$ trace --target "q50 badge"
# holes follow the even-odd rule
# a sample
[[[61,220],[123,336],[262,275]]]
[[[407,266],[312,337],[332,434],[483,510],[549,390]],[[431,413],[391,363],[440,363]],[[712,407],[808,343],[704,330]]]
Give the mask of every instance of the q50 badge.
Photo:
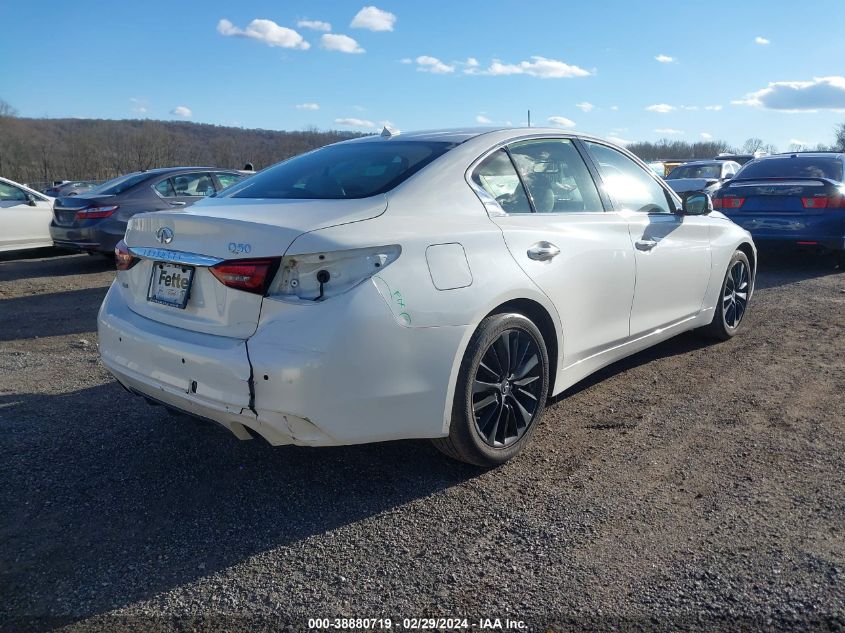
[[[228,245],[228,250],[233,254],[249,254],[252,249],[251,245],[248,243],[242,243],[230,242]]]

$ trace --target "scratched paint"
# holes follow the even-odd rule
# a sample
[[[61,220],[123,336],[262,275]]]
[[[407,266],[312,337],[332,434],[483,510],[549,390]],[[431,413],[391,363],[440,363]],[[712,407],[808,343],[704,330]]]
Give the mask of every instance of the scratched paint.
[[[392,289],[388,283],[379,275],[373,277],[379,292],[386,301],[394,315],[400,323],[405,326],[410,326],[412,323],[412,318],[409,312],[403,295],[401,291]]]

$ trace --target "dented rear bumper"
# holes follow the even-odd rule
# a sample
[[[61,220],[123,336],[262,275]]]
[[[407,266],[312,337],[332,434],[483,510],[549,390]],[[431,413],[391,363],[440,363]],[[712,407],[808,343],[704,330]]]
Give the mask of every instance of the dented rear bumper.
[[[447,433],[451,398],[450,379],[455,370],[456,354],[467,332],[465,326],[410,328],[394,315],[374,283],[366,283],[354,291],[318,305],[294,305],[268,300],[255,334],[246,340],[190,331],[141,316],[129,309],[116,284],[109,290],[98,316],[100,354],[107,369],[129,390],[168,408],[220,423],[243,440],[256,433],[274,445],[292,444],[316,446],[344,445],[397,439],[441,437]]]

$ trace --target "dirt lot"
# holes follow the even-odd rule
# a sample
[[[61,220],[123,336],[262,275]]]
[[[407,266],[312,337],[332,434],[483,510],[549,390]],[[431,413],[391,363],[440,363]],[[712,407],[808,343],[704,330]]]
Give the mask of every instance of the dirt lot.
[[[0,626],[8,630],[41,629],[65,625],[77,630],[229,628],[307,630],[308,617],[392,617],[398,630],[404,617],[439,616],[522,619],[531,630],[578,628],[812,628],[841,630],[845,622],[845,274],[816,259],[764,257],[746,333],[716,346],[687,334],[607,369],[552,404],[527,453],[499,470],[484,472],[445,460],[425,441],[329,449],[272,448],[258,440],[242,442],[210,425],[170,416],[119,389],[97,359],[95,320],[97,308],[113,275],[109,263],[89,256],[0,257]]]

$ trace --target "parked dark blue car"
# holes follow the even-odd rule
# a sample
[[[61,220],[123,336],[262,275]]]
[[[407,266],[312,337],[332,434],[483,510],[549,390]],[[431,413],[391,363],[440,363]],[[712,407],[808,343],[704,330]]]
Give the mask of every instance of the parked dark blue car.
[[[814,152],[775,155],[758,158],[748,163],[714,194],[714,207],[751,233],[757,245],[799,246],[834,252],[842,257],[845,252],[845,154],[832,152]]]

